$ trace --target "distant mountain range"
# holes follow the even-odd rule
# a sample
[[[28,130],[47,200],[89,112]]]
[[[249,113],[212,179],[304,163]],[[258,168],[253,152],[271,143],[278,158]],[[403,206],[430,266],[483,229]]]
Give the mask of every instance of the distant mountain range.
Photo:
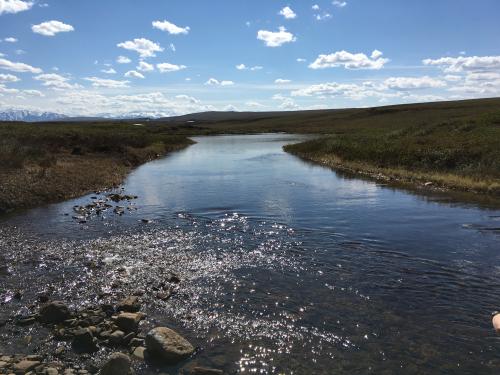
[[[56,113],[51,112],[47,112],[28,110],[9,109],[7,110],[0,111],[0,121],[19,121],[32,122],[49,121],[62,120],[68,118],[68,116]]]
[[[118,120],[145,120],[162,118],[167,114],[166,112],[154,113],[150,113],[132,112],[119,115],[105,114],[101,114],[94,116],[69,116],[57,113],[32,110],[14,109],[5,109],[0,111],[0,121],[11,121],[34,122],[61,121],[95,121]]]

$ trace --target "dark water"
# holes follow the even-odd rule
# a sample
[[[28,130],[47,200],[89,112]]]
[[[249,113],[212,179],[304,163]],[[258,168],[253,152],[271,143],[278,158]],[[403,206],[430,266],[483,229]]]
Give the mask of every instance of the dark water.
[[[395,374],[496,374],[500,372],[500,341],[490,328],[490,312],[500,308],[500,210],[455,202],[445,195],[423,197],[357,179],[342,177],[327,169],[309,164],[283,152],[281,147],[301,137],[279,135],[196,137],[197,144],[164,159],[144,165],[131,174],[124,185],[125,191],[140,198],[125,205],[125,215],[92,215],[84,225],[72,219],[72,205],[92,202],[90,196],[4,218],[0,223],[0,315],[22,310],[43,289],[78,306],[144,289],[151,325],[166,324],[179,330],[200,348],[191,363],[222,368],[231,373],[338,374]],[[179,292],[168,302],[158,301],[148,290],[171,271],[182,276]],[[21,343],[21,334],[14,329],[0,329],[0,351],[31,350]],[[31,332],[36,346],[44,330],[34,327]],[[18,288],[26,294],[20,302],[11,297]],[[89,261],[102,262],[105,266],[95,270],[88,267]],[[151,369],[139,366],[138,373],[152,373]],[[147,225],[141,219],[153,220]]]

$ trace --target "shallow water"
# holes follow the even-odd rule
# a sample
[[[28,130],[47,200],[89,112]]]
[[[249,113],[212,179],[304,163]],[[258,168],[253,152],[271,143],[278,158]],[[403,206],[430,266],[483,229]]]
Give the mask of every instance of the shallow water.
[[[146,164],[133,172],[124,183],[124,192],[140,197],[126,204],[122,217],[110,211],[89,217],[83,225],[73,218],[73,206],[92,202],[91,196],[0,218],[0,316],[22,311],[44,290],[79,307],[144,289],[150,324],[167,324],[179,330],[200,348],[190,363],[221,368],[230,373],[284,373],[288,374],[497,373],[500,367],[500,342],[490,328],[490,312],[500,308],[500,210],[457,203],[446,194],[423,197],[362,180],[344,177],[330,170],[304,162],[282,151],[282,145],[300,140],[301,136],[274,134],[269,135],[198,137],[197,144],[166,158]],[[27,347],[19,328],[0,327],[0,351],[28,351],[43,347],[44,328],[32,327],[33,344]],[[178,292],[167,303],[156,299],[152,290],[172,272],[182,279]],[[18,288],[25,292],[20,302],[11,297]],[[152,373],[152,369],[138,367],[138,374]],[[103,264],[96,268],[88,264]]]

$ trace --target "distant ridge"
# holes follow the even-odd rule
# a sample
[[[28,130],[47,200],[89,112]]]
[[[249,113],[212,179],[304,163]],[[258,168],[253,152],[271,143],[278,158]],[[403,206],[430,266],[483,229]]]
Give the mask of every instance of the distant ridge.
[[[0,111],[0,121],[14,121],[33,122],[54,121],[67,119],[69,117],[64,115],[56,113],[30,110],[9,109],[7,110]]]

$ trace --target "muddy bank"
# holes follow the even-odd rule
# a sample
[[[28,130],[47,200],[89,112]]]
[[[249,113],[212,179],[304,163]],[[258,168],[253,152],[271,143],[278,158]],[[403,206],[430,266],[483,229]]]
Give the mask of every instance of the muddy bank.
[[[141,150],[135,153],[133,158],[125,158],[121,155],[111,154],[95,154],[73,155],[69,153],[61,153],[54,156],[56,160],[51,165],[44,167],[37,164],[26,165],[21,168],[0,169],[0,214],[18,209],[30,208],[50,203],[60,202],[90,193],[95,191],[99,191],[119,185],[131,170],[142,164],[186,147],[193,142],[185,138],[182,143],[170,145],[152,150]]]

